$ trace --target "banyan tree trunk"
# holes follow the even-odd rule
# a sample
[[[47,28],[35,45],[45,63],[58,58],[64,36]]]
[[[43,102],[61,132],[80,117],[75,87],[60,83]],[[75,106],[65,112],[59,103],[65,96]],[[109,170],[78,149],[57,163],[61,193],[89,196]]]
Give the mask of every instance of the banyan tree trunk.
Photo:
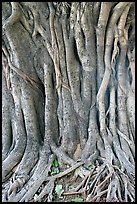
[[[74,170],[77,171],[78,176],[88,177],[89,184],[86,190],[87,196],[86,201],[96,201],[100,198],[111,199],[120,199],[128,201],[134,201],[135,197],[134,187],[135,159],[135,57],[135,6],[133,2],[3,2],[2,5],[2,160],[3,202],[22,202],[30,200],[45,181],[45,188],[40,191],[36,201],[40,201],[47,194],[48,201],[52,201],[52,196],[55,180]],[[60,167],[67,169],[53,176],[49,175],[55,157],[58,160]],[[91,163],[94,168],[91,169]]]

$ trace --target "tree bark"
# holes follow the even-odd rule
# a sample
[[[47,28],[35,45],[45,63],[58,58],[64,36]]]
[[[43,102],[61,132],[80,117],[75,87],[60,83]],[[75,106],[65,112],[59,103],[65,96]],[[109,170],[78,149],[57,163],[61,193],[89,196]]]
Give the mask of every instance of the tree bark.
[[[3,202],[25,202],[31,200],[45,181],[47,186],[39,193],[37,200],[39,202],[46,194],[51,202],[55,180],[74,170],[76,171],[77,176],[88,178],[89,184],[86,201],[96,201],[100,198],[110,199],[122,199],[128,201],[134,201],[135,197],[134,186],[135,162],[135,48],[134,32],[135,8],[134,2],[13,2],[3,2],[2,5],[2,164]],[[60,168],[65,168],[69,165],[70,169],[53,176],[49,176],[55,158],[59,161]],[[91,164],[94,165],[94,169],[90,169]]]

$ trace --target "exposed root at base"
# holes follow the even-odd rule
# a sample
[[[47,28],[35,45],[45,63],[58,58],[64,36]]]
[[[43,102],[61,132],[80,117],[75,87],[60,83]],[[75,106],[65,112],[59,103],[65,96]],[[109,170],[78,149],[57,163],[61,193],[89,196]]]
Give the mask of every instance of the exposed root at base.
[[[110,201],[114,199],[118,201],[127,201],[134,202],[135,198],[135,191],[134,193],[135,186],[134,181],[130,175],[126,175],[120,168],[109,163],[99,164],[96,160],[96,162],[90,169],[86,169],[85,165],[86,161],[84,162],[76,162],[70,167],[64,171],[50,177],[49,174],[55,155],[52,155],[51,161],[49,160],[50,165],[47,165],[46,169],[41,167],[41,172],[36,178],[36,174],[35,170],[31,178],[30,178],[26,184],[24,184],[24,181],[20,178],[12,180],[12,184],[9,189],[5,188],[9,196],[3,196],[3,201],[10,202],[26,202],[31,201],[34,197],[35,193],[39,192],[35,198],[35,202],[40,202],[45,199],[49,202],[54,201],[54,191],[56,180],[73,172],[76,180],[77,177],[81,177],[82,181],[73,189],[62,193],[62,196],[77,195],[82,195],[85,199],[86,202],[97,202],[105,199],[105,201]],[[20,186],[20,190],[14,186],[16,183]],[[41,188],[42,184],[44,187]],[[13,187],[15,187],[13,192]],[[73,181],[72,182],[73,185]]]

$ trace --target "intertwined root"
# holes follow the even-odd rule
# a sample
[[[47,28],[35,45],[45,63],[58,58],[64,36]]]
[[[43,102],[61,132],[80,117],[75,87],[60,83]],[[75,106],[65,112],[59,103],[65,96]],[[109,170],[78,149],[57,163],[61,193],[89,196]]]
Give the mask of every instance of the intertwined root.
[[[103,200],[108,201],[113,201],[111,200],[120,201],[124,201],[128,202],[129,201],[133,202],[135,198],[134,185],[134,181],[131,179],[116,166],[108,164],[101,164],[103,165],[94,167],[90,170],[86,171],[87,173],[86,175],[82,176],[82,167],[84,170],[84,166],[81,166],[74,171],[78,173],[73,175],[78,176],[83,177],[83,179],[79,185],[74,189],[72,189],[67,192],[62,193],[63,196],[82,194],[83,197],[85,197],[85,201],[88,202],[95,202]],[[38,197],[37,196],[37,201],[41,201],[44,196],[47,195],[47,201],[52,201],[53,199],[54,185],[55,180],[63,176],[68,172],[66,171],[70,172],[71,171],[67,170],[63,173],[63,172],[53,178],[51,178],[44,188],[40,193]],[[71,169],[75,169],[72,166]]]
[[[104,165],[103,163],[103,165],[99,167],[96,171],[96,173],[95,177],[89,185],[89,194],[86,200],[89,201],[95,202],[105,198],[107,200],[105,201],[110,201],[114,199],[116,200],[114,201],[122,200],[129,201],[134,201],[135,197],[134,187],[134,183],[130,180],[128,176],[120,170],[117,166],[109,165]],[[91,180],[93,176],[94,177],[93,175],[91,178]]]
[[[11,54],[7,52],[3,45],[3,67],[8,91],[12,90],[15,108],[15,115],[17,134],[12,133],[18,137],[13,141],[18,147],[19,151],[13,152],[12,153],[10,162],[5,162],[10,145],[10,123],[8,119],[4,129],[8,128],[4,133],[4,141],[8,143],[4,148],[3,176],[5,180],[9,174],[13,173],[13,177],[3,191],[3,201],[25,202],[33,198],[34,194],[41,188],[37,197],[36,201],[41,201],[46,194],[47,200],[52,202],[55,180],[60,178],[75,170],[75,177],[80,176],[83,180],[75,189],[68,192],[63,193],[64,196],[75,194],[83,194],[87,202],[94,202],[100,199],[134,201],[135,196],[134,189],[134,175],[128,172],[134,172],[134,115],[135,111],[133,103],[134,97],[135,72],[134,55],[128,47],[127,41],[134,29],[132,29],[133,25],[127,22],[130,12],[130,8],[133,3],[127,2],[122,2],[110,4],[107,2],[102,2],[99,14],[95,8],[98,4],[88,4],[84,2],[82,4],[75,2],[69,8],[69,4],[65,3],[59,3],[56,10],[57,2],[47,4],[48,8],[45,26],[41,19],[45,19],[45,13],[40,12],[42,7],[34,2],[25,4],[26,10],[22,3],[16,2],[11,2],[12,10],[11,16],[5,20],[3,27],[11,48]],[[61,144],[60,148],[50,144],[48,147],[58,160],[61,167],[61,163],[68,164],[70,168],[54,176],[49,176],[50,169],[52,165],[54,158],[49,161],[45,161],[45,151],[43,157],[39,159],[39,138],[44,138],[44,144],[49,142],[57,134],[60,138]],[[39,104],[36,102],[40,95],[36,94],[35,91],[41,92],[41,84],[38,79],[39,65],[32,79],[33,72],[37,66],[33,69],[33,54],[31,60],[27,60],[30,53],[39,53],[41,42],[42,40],[45,47],[41,46],[41,53],[35,58],[40,58],[42,62],[37,59],[39,64],[43,66],[44,80],[42,76],[45,95],[40,103],[40,112],[44,112],[45,117],[43,135],[39,134],[40,130],[38,122],[44,120],[37,117]],[[75,161],[69,157],[74,151],[76,135],[83,151],[79,150],[77,159],[81,158],[85,163]],[[24,14],[27,9],[31,11],[33,20],[33,26],[26,23]],[[96,162],[92,169],[86,170],[87,164],[93,163],[100,157],[106,158],[99,166]],[[127,78],[128,72],[125,68],[127,56],[129,61],[130,73]],[[7,94],[4,101],[4,113],[9,105],[7,102]],[[38,164],[31,176],[29,173],[36,163]],[[19,170],[14,172],[13,168],[16,164],[20,166]],[[13,32],[11,28],[15,29],[18,28],[19,33]],[[33,35],[31,40],[25,30]],[[23,155],[23,165],[20,165],[20,161]],[[9,112],[6,113],[5,118],[9,118]],[[26,46],[23,39],[28,39]],[[114,158],[114,162],[117,166],[111,165]],[[23,175],[22,169],[29,178]],[[23,38],[18,35],[23,32]],[[15,174],[15,172],[21,173],[21,176]],[[27,85],[36,90],[32,91]],[[21,81],[21,88],[17,86]],[[108,98],[108,105],[104,102]],[[70,21],[67,20],[70,12]],[[35,39],[35,47],[32,43]],[[58,97],[55,93],[57,88]],[[99,118],[99,125],[96,125]],[[94,13],[98,16],[94,18]],[[61,134],[58,135],[59,128]],[[101,137],[101,142],[97,139]],[[43,183],[46,187],[42,188]],[[98,21],[96,25],[93,23]],[[38,44],[38,52],[36,48]],[[129,137],[125,134],[129,133]],[[19,140],[19,144],[15,142]],[[24,149],[26,153],[24,157]],[[106,113],[107,106],[109,107]]]
[[[17,178],[14,174],[14,176],[11,180],[10,183],[10,187],[8,191],[8,198],[10,201],[10,198],[14,196],[15,194],[16,196],[16,192],[17,193],[19,189],[21,189],[25,182],[25,179],[22,177],[18,177],[17,175]]]
[[[134,193],[135,186],[134,179],[133,175],[126,175],[124,171],[123,171],[117,166],[105,162],[102,164],[100,164],[96,161],[92,167],[86,167],[84,162],[76,162],[70,167],[64,171],[57,174],[53,176],[48,176],[52,163],[44,170],[44,166],[41,175],[39,172],[39,179],[37,173],[37,179],[36,176],[35,171],[31,178],[26,182],[24,178],[16,175],[11,179],[9,188],[7,191],[6,199],[2,199],[9,202],[13,201],[18,202],[26,202],[33,199],[34,195],[38,192],[37,198],[35,198],[35,202],[41,202],[43,198],[49,202],[53,201],[54,197],[53,195],[56,179],[60,179],[62,177],[74,172],[74,177],[76,178],[80,176],[82,179],[81,183],[75,188],[70,190],[67,192],[63,192],[62,195],[64,196],[81,194],[85,199],[86,202],[95,202],[103,200],[108,201],[113,201],[111,200],[120,201],[124,201],[128,202],[129,201],[133,202],[135,199],[135,191]],[[51,161],[53,162],[54,157]],[[44,186],[41,188],[42,184]]]

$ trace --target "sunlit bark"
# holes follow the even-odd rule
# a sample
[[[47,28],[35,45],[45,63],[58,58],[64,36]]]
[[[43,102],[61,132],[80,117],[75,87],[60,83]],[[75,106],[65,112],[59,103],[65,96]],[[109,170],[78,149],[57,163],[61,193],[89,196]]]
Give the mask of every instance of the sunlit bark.
[[[128,201],[134,201],[135,195],[134,189],[135,157],[135,63],[134,21],[134,2],[74,2],[70,3],[64,2],[2,2],[2,63],[2,143],[2,159],[3,201],[23,202],[32,199],[35,194],[44,182],[46,182],[45,188],[39,194],[36,201],[40,201],[46,194],[48,201],[52,201],[52,196],[55,180],[65,175],[73,170],[77,171],[77,176],[88,178],[90,182],[87,190],[87,196],[86,201],[95,201],[99,198],[103,197],[107,199],[122,199]],[[54,176],[49,176],[53,162],[56,157],[61,168],[68,168],[68,164],[71,168]],[[92,163],[95,167],[92,175],[89,167]]]

